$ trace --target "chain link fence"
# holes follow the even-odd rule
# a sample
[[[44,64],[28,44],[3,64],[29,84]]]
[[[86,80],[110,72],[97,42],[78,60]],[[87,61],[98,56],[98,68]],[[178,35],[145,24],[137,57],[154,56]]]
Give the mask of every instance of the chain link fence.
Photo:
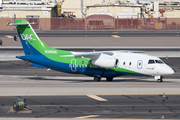
[[[36,30],[45,30],[43,31],[52,30],[98,30],[113,30],[124,31],[131,30],[129,31],[144,30],[180,30],[180,18],[142,18],[134,19],[136,18],[129,19],[131,18],[119,19],[114,18],[112,19],[107,19],[93,18],[89,19],[73,18],[18,18],[20,19],[24,19],[30,22],[35,22],[36,24],[31,26]],[[11,18],[0,18],[0,30],[16,30],[15,26],[4,26],[8,23],[13,23],[13,19]]]

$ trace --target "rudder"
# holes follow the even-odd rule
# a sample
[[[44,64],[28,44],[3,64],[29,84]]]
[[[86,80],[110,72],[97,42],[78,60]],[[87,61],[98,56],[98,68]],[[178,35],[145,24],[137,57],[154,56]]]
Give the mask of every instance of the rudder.
[[[25,55],[37,55],[42,52],[46,49],[48,48],[48,46],[40,40],[38,36],[37,35],[28,21],[19,19],[14,19],[15,24],[13,25],[16,25],[20,40],[24,50]],[[36,50],[38,51],[35,51]]]

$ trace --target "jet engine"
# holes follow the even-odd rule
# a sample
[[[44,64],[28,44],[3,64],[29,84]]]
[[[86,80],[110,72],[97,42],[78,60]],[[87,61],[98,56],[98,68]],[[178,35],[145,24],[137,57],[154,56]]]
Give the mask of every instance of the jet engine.
[[[117,67],[118,61],[119,60],[109,55],[103,54],[101,54],[98,59],[92,60],[92,64],[100,67],[109,68],[113,68]]]

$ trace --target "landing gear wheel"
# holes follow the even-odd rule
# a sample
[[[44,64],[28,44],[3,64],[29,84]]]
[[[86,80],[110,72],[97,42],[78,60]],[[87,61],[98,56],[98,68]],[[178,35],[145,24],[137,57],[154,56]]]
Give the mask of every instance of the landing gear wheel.
[[[112,78],[106,78],[107,81],[112,81],[114,79]]]
[[[97,82],[99,82],[101,79],[101,77],[94,77],[94,81]]]
[[[162,79],[158,79],[157,82],[160,83],[164,81]]]

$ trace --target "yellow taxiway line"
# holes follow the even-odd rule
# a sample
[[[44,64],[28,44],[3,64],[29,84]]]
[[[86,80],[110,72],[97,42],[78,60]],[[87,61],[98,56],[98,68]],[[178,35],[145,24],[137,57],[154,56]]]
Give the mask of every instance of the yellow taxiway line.
[[[99,101],[109,101],[107,100],[102,98],[97,96],[98,95],[86,95],[89,97]]]
[[[15,38],[13,36],[7,35],[5,36],[8,38]]]
[[[74,119],[85,119],[95,117],[101,116],[99,115],[88,115],[90,116],[85,116],[73,118]]]
[[[112,35],[112,37],[117,38],[122,38],[120,36],[116,35]]]

